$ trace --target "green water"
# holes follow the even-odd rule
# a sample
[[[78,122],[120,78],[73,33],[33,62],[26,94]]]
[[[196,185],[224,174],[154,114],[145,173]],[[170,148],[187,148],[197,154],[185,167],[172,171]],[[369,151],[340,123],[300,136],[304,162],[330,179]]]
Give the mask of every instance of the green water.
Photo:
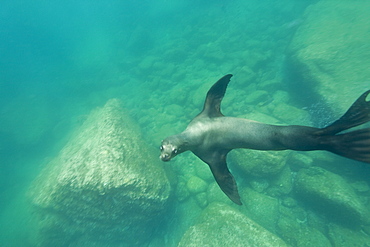
[[[304,13],[307,7],[319,1],[257,1],[253,0],[213,1],[176,0],[140,1],[17,1],[3,1],[0,11],[0,196],[0,246],[37,246],[37,227],[32,219],[32,211],[26,193],[31,183],[47,163],[55,157],[94,108],[102,106],[111,98],[119,98],[130,115],[138,124],[147,144],[157,148],[161,140],[184,129],[190,120],[200,112],[208,88],[223,75],[230,73],[234,74],[223,103],[223,114],[231,116],[246,117],[261,121],[276,121],[281,124],[298,124],[324,126],[339,117],[316,91],[314,84],[301,85],[296,78],[301,78],[290,70],[289,47],[296,32],[306,20]],[[152,235],[153,241],[147,246],[176,246],[187,229],[196,222],[203,209],[193,198],[181,200],[175,200],[161,228]],[[350,182],[363,184],[366,191],[362,194],[365,206],[370,197],[367,186],[369,170],[358,163],[320,153],[309,156],[319,160],[317,164],[336,173],[347,174]],[[176,183],[187,183],[190,177],[205,174],[202,178],[209,185],[214,183],[207,167],[190,154],[183,154],[166,167],[173,172]],[[229,162],[241,190],[252,188],[261,193],[265,183],[271,183],[270,178],[245,177],[232,158]],[[237,209],[258,222],[253,209]],[[289,236],[280,233],[281,238],[289,244]],[[335,169],[330,168],[330,162],[339,164]],[[279,196],[280,191],[276,196],[280,203],[285,199]],[[315,231],[328,232],[324,227]],[[212,191],[219,193],[216,186]],[[307,207],[302,203],[302,210]]]

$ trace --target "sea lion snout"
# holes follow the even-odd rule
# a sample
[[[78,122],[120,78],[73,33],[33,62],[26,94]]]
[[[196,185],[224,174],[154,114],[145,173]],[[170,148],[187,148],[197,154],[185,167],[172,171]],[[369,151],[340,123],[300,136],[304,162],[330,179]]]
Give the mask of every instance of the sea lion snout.
[[[167,141],[163,141],[161,146],[160,147],[161,154],[160,155],[160,159],[163,161],[169,161],[178,154],[178,150],[176,146]]]
[[[166,161],[170,161],[171,158],[169,154],[166,154],[164,153],[160,155],[160,159],[163,161],[168,162]]]

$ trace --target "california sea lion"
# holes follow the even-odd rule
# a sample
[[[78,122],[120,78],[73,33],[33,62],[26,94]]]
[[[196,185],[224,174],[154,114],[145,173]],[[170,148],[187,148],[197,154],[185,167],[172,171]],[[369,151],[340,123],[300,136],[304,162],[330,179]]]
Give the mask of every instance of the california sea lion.
[[[324,150],[355,160],[370,163],[370,127],[345,133],[340,132],[365,123],[370,120],[370,102],[366,100],[370,90],[362,94],[342,117],[330,125],[324,128],[318,128],[294,125],[284,126],[270,125],[246,119],[226,117],[220,112],[220,105],[232,75],[228,74],[216,82],[208,91],[202,112],[194,118],[183,132],[177,135],[170,136],[163,140],[160,147],[161,153],[160,157],[162,161],[168,161],[177,155],[185,151],[190,150],[203,161],[208,164],[218,184],[224,193],[235,203],[241,205],[236,183],[227,166],[226,157],[231,150],[237,148],[243,148],[259,150],[284,150],[288,149],[301,151]]]

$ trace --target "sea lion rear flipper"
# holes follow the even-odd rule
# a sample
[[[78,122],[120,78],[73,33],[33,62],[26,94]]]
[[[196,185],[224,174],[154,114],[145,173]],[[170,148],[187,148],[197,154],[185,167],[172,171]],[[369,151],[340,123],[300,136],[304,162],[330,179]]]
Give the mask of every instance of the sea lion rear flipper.
[[[361,95],[352,105],[342,117],[333,123],[326,127],[321,130],[322,133],[327,134],[335,134],[348,129],[352,128],[370,121],[370,101],[366,101],[366,99],[370,93],[370,89]]]
[[[365,100],[370,94],[370,89],[361,95],[352,105],[343,116],[332,124],[316,132],[316,138],[319,139],[322,149],[329,151],[348,158],[368,163],[370,163],[370,128],[361,129],[344,133],[339,133],[341,132],[360,125],[370,121],[370,100]]]
[[[230,172],[227,166],[226,160],[226,156],[229,150],[224,152],[214,152],[211,156],[207,157],[197,155],[201,159],[208,164],[211,170],[216,181],[223,192],[235,203],[239,205],[242,205],[238,191],[237,185],[233,176]]]
[[[197,116],[206,116],[211,118],[214,117],[219,117],[223,116],[223,115],[220,110],[220,105],[226,91],[226,89],[230,80],[232,76],[231,74],[227,74],[217,81],[209,90],[207,94],[203,109],[201,113]]]

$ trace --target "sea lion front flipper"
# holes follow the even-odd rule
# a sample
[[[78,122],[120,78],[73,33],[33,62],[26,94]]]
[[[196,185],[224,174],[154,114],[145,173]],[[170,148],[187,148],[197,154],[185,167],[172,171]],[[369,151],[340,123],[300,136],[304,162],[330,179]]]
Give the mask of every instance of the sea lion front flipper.
[[[211,170],[216,181],[223,192],[235,203],[239,205],[242,205],[238,191],[237,185],[233,176],[230,172],[227,166],[226,160],[226,156],[229,150],[224,152],[214,152],[211,156],[207,156],[201,155],[196,154],[198,157],[208,164]]]
[[[240,198],[235,180],[233,176],[230,172],[227,166],[226,162],[224,163],[220,164],[215,164],[209,165],[216,181],[220,187],[223,192],[235,203],[239,205],[242,205]]]
[[[223,115],[220,110],[220,106],[230,79],[232,76],[231,74],[227,74],[217,81],[209,90],[207,94],[203,109],[201,113],[197,116],[206,116],[211,118],[215,117],[219,117],[223,116]]]

